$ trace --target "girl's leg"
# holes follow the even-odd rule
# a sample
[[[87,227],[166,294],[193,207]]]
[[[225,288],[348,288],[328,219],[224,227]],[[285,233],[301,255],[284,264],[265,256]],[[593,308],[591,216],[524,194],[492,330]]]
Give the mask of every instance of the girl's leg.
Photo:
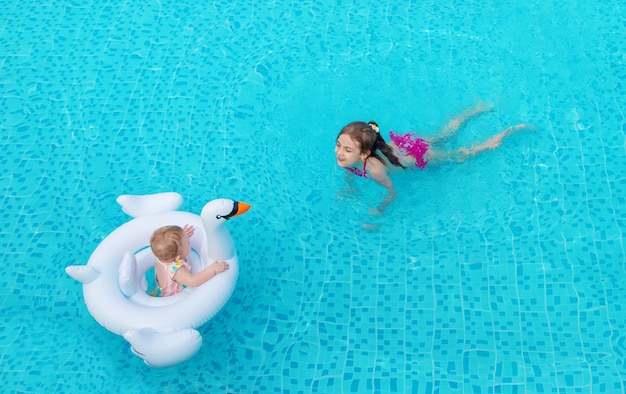
[[[457,152],[464,156],[463,160],[471,156],[473,156],[483,151],[488,150],[492,150],[500,146],[504,137],[509,136],[521,130],[527,129],[532,130],[536,128],[532,125],[526,124],[520,124],[509,127],[478,145],[467,148],[460,148]]]
[[[520,124],[509,127],[476,146],[468,148],[463,148],[453,151],[445,151],[433,149],[430,146],[423,158],[433,164],[438,164],[442,162],[451,162],[462,163],[468,158],[486,150],[491,150],[500,146],[504,137],[511,135],[521,130],[527,129],[532,130],[536,129],[533,125],[527,124]]]
[[[424,155],[424,159],[428,164],[428,166],[435,165],[452,162],[457,163],[462,163],[468,157],[461,153],[457,150],[453,151],[447,151],[443,150],[435,149],[431,146],[428,150]]]
[[[483,113],[488,112],[494,109],[494,105],[491,103],[480,101],[475,107],[467,109],[458,114],[443,127],[438,136],[431,139],[431,142],[435,143],[440,140],[445,139],[451,137],[455,133],[470,119],[478,115]]]

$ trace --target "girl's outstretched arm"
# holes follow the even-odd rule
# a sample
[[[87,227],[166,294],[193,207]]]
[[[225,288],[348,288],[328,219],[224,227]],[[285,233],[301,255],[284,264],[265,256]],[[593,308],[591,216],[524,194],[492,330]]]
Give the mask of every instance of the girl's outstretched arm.
[[[386,171],[386,166],[380,162],[380,165],[374,165],[370,166],[370,175],[376,182],[385,187],[389,191],[384,199],[376,208],[372,208],[369,213],[377,216],[381,214],[395,198],[397,192],[394,190],[392,182]]]
[[[374,175],[376,172],[370,172],[374,180],[386,188],[388,192],[384,199],[377,207],[371,208],[368,212],[369,215],[379,217],[381,216],[383,212],[388,206],[394,200],[397,193],[394,189],[391,181],[388,175],[384,171],[381,176],[381,174]],[[379,223],[363,223],[363,229],[370,231],[376,231],[379,227]]]
[[[390,189],[387,195],[383,201],[376,207],[371,209],[369,213],[373,215],[378,215],[382,213],[393,201],[394,200],[397,193],[394,189]]]

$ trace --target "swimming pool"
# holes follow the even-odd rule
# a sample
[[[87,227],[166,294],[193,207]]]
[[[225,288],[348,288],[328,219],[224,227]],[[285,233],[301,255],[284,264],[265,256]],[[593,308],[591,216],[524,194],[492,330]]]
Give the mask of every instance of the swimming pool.
[[[1,277],[0,382],[12,392],[318,392],[325,393],[412,392],[416,393],[623,392],[626,380],[625,254],[623,233],[626,228],[625,71],[626,11],[619,1],[595,2],[426,2],[308,1],[264,3],[217,1],[208,6],[199,2],[53,1],[11,1],[0,6],[0,144],[4,147],[0,179],[3,225],[1,240],[5,274]],[[230,197],[252,203],[252,211],[229,226],[239,250],[241,270],[237,290],[225,308],[200,330],[205,341],[198,355],[183,365],[162,370],[149,368],[131,354],[125,341],[100,327],[85,310],[79,285],[64,274],[64,266],[84,263],[103,237],[128,219],[115,204],[116,195],[173,190],[185,196],[184,210],[196,212],[213,197]],[[433,132],[455,112],[481,99],[494,101],[496,110],[470,122],[455,141],[464,145],[518,122],[534,122],[540,130],[511,136],[501,148],[460,165],[401,174],[396,181],[400,196],[381,222],[381,232],[362,232],[363,215],[382,191],[357,181],[360,196],[340,196],[344,174],[335,166],[332,149],[337,132],[348,121],[374,119],[386,130]]]

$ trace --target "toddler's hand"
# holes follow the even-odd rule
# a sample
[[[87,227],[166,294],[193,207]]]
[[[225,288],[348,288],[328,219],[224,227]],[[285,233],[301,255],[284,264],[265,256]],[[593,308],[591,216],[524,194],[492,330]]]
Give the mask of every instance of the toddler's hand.
[[[183,231],[184,231],[186,236],[189,238],[194,234],[195,229],[193,226],[186,224],[183,227]]]
[[[229,265],[225,262],[221,261],[216,261],[210,266],[213,267],[215,274],[216,275],[225,271],[229,269]]]

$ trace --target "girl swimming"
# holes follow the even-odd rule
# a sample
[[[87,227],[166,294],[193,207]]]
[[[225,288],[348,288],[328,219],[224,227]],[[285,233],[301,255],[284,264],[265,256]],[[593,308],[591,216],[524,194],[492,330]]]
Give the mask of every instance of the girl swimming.
[[[460,163],[482,151],[494,149],[501,145],[503,138],[523,129],[533,127],[526,124],[511,126],[477,145],[450,151],[445,150],[444,142],[462,127],[467,120],[479,114],[493,110],[493,104],[481,102],[474,107],[461,112],[444,127],[438,135],[428,138],[419,137],[413,133],[401,134],[390,132],[391,142],[387,143],[380,134],[378,125],[373,120],[368,123],[359,121],[353,122],[345,126],[340,132],[336,140],[335,152],[338,165],[355,175],[373,180],[386,188],[388,193],[384,200],[375,208],[371,209],[369,213],[373,215],[380,215],[394,199],[396,193],[389,175],[390,170],[396,168],[406,169],[412,167],[423,169],[428,165],[450,162]]]

